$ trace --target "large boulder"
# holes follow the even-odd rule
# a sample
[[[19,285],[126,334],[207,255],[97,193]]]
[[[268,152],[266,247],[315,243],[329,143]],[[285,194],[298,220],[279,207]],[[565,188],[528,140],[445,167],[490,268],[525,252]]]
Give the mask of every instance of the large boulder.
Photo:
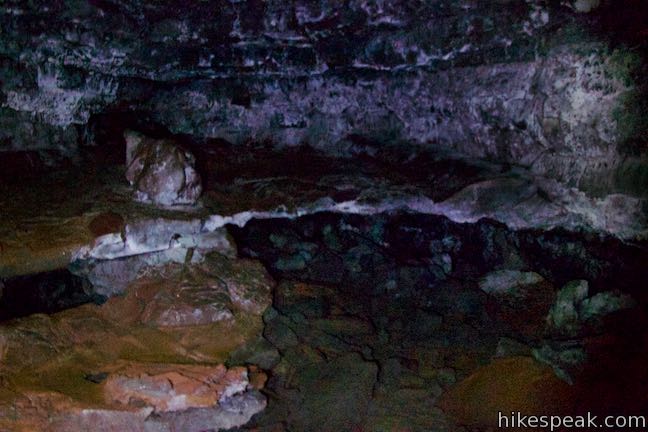
[[[171,140],[156,140],[132,131],[126,131],[125,136],[127,148],[126,160],[127,166],[126,177],[135,190],[135,200],[164,206],[185,205],[194,205],[202,192],[201,179],[195,168],[195,158],[190,152],[176,145]]]

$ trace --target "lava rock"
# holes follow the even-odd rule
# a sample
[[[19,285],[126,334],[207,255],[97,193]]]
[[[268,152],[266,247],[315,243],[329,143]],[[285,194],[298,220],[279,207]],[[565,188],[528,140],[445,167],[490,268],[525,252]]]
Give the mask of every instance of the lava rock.
[[[571,7],[577,12],[582,13],[588,13],[594,10],[600,6],[600,0],[577,0],[571,3]]]
[[[545,280],[539,274],[532,272],[523,272],[512,270],[503,270],[490,273],[481,280],[479,284],[482,291],[495,296],[510,296],[520,298],[525,296],[525,291]]]
[[[589,285],[587,281],[583,280],[573,281],[566,284],[557,294],[556,301],[552,307],[547,318],[550,327],[558,331],[568,335],[574,335],[579,331],[580,327],[578,312],[578,305],[587,297],[589,289]]]
[[[577,343],[568,341],[560,343],[544,343],[540,348],[532,349],[532,354],[535,359],[552,367],[556,376],[568,384],[573,385],[577,376],[582,373],[584,364],[587,360],[587,356],[582,346]]]
[[[11,325],[0,326],[0,374],[13,382],[30,382],[35,376],[32,370],[41,369],[36,399],[31,398],[30,388],[17,386],[10,393],[0,381],[0,430],[96,431],[185,431],[222,430],[243,425],[266,406],[266,398],[256,391],[265,383],[264,375],[255,368],[251,377],[246,366],[222,366],[233,352],[263,353],[271,347],[259,345],[263,325],[261,313],[271,304],[272,279],[260,264],[249,260],[232,260],[213,253],[200,264],[171,264],[139,274],[138,279],[131,283],[123,296],[113,297],[101,305],[88,304],[51,315],[35,314],[13,320]],[[251,341],[256,347],[245,347]]]
[[[127,131],[125,135],[127,146],[127,168],[126,177],[135,190],[135,200],[166,206],[183,205],[195,205],[202,191],[201,179],[195,168],[195,158],[190,152],[179,147],[169,140],[156,140],[135,132]]]
[[[631,296],[613,292],[601,292],[589,297],[589,284],[586,280],[570,281],[558,292],[556,300],[547,317],[547,322],[551,331],[555,333],[572,337],[581,334],[586,324],[596,326],[603,317],[617,311],[633,307],[635,303]]]
[[[601,317],[620,310],[633,307],[636,303],[629,296],[618,293],[610,292],[602,292],[586,299],[580,304],[579,315],[583,321],[588,321],[597,320]]]
[[[78,150],[78,127],[86,127],[91,119],[120,107],[132,127],[154,122],[171,131],[201,138],[221,138],[238,143],[267,140],[280,144],[308,143],[343,155],[372,154],[375,149],[350,136],[387,141],[402,140],[460,150],[472,156],[494,158],[521,165],[532,165],[535,171],[574,185],[593,182],[607,191],[615,189],[613,172],[627,160],[619,140],[634,148],[631,140],[644,136],[642,82],[634,78],[636,49],[609,40],[617,33],[642,36],[647,9],[633,2],[603,2],[599,0],[529,1],[497,1],[497,7],[479,1],[466,8],[451,0],[429,2],[397,0],[379,6],[359,0],[341,3],[303,0],[263,2],[192,2],[191,8],[178,8],[174,2],[131,0],[56,2],[35,0],[0,3],[0,26],[3,31],[0,53],[0,145],[15,150],[58,149],[68,154]],[[592,31],[592,21],[607,14],[622,17],[609,31]],[[609,55],[612,48],[619,54],[616,59]],[[637,89],[636,97],[625,97]]]
[[[479,281],[480,289],[488,294],[496,305],[495,318],[511,327],[513,332],[526,340],[537,338],[544,330],[546,316],[553,302],[554,294],[553,287],[539,274],[532,272],[523,272],[512,270],[502,270],[489,273]]]

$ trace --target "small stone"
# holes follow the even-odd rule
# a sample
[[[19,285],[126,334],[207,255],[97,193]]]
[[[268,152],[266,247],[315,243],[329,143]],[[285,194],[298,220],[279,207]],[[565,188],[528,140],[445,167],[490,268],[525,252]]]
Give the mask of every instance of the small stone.
[[[135,200],[164,206],[185,205],[194,205],[202,192],[201,178],[195,169],[195,158],[191,153],[177,146],[169,140],[156,140],[128,130],[125,134],[127,146],[127,166],[126,177],[135,190]]]
[[[567,283],[558,293],[554,304],[551,309],[547,318],[549,324],[554,330],[569,336],[573,336],[577,334],[581,327],[578,311],[578,305],[585,300],[588,294],[589,286],[588,282],[584,280],[578,280]]]
[[[540,275],[533,272],[523,272],[512,270],[502,270],[490,273],[479,281],[479,286],[481,290],[489,294],[499,296],[506,295],[520,298],[526,295],[524,291],[527,287],[541,283],[545,279]]]
[[[586,321],[604,316],[617,311],[633,307],[635,304],[634,300],[629,296],[617,293],[609,292],[602,292],[584,300],[581,304],[579,310],[579,316],[582,321]]]
[[[552,367],[556,376],[565,382],[571,385],[574,383],[574,378],[581,370],[583,365],[586,360],[586,354],[581,346],[561,346],[553,347],[545,343],[542,347],[532,350],[533,358]]]
[[[539,274],[532,272],[524,272],[512,270],[502,270],[490,273],[479,281],[480,289],[490,295],[495,301],[497,308],[493,310],[493,318],[505,324],[514,332],[513,336],[522,338],[524,340],[536,339],[545,328],[546,316],[554,300],[554,291],[552,286]]]
[[[600,6],[600,0],[577,0],[573,2],[572,6],[575,11],[581,13],[588,13],[594,10]]]

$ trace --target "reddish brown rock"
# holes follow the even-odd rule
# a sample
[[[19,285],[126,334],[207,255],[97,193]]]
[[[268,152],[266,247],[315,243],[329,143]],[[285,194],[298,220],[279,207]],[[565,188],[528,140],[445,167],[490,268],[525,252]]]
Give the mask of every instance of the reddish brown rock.
[[[128,288],[124,296],[112,298],[103,305],[86,305],[51,315],[35,315],[15,320],[0,327],[0,430],[70,432],[89,430],[98,431],[197,431],[240,426],[265,407],[265,398],[256,391],[265,384],[264,373],[254,368],[249,379],[247,368],[238,367],[227,369],[223,364],[232,352],[261,337],[263,325],[261,314],[271,303],[270,293],[273,282],[260,264],[253,261],[228,262],[227,257],[212,255],[201,265],[185,266],[173,263],[143,276]],[[213,315],[211,311],[227,311],[226,319]]]
[[[180,411],[192,408],[203,408],[217,405],[221,399],[231,397],[246,391],[249,383],[247,368],[237,367],[229,369],[222,365],[211,366],[195,365],[175,365],[163,364],[159,365],[137,364],[128,367],[113,374],[107,379],[104,389],[106,400],[109,404],[116,403],[137,408],[144,406],[152,407],[157,412]]]
[[[447,413],[459,424],[480,427],[498,427],[498,412],[508,415],[512,412],[520,412],[524,415],[559,415],[571,412],[574,389],[556,377],[551,368],[528,357],[512,357],[495,360],[490,364],[480,368],[448,391],[442,398],[439,405]]]

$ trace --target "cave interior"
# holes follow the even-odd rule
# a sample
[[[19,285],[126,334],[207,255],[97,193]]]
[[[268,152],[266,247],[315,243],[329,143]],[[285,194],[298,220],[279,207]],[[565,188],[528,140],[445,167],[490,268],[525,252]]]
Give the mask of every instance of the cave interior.
[[[648,12],[645,0],[3,0],[0,4],[0,431],[244,432],[476,432],[537,429],[552,430],[646,430],[648,406]]]

